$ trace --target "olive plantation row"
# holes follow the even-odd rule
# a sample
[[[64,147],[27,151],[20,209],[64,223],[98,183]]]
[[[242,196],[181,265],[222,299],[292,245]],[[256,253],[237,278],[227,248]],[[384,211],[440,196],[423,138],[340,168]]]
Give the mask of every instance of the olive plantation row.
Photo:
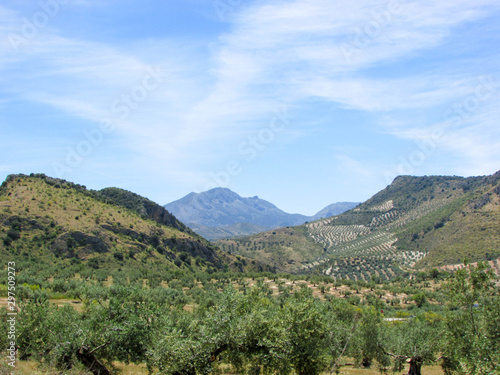
[[[243,374],[316,374],[339,371],[350,360],[360,366],[377,368],[382,372],[389,370],[401,371],[403,365],[409,363],[412,374],[421,374],[421,366],[439,363],[447,374],[497,374],[500,370],[500,294],[493,280],[493,275],[484,264],[459,269],[453,276],[439,273],[424,275],[416,290],[424,290],[428,277],[446,277],[445,281],[433,280],[437,290],[433,300],[425,293],[416,294],[408,307],[388,307],[380,298],[384,292],[382,285],[366,284],[374,293],[357,300],[328,293],[324,287],[343,289],[341,284],[330,285],[327,278],[311,278],[309,282],[301,282],[298,278],[270,283],[271,279],[222,273],[199,279],[138,279],[134,282],[124,279],[106,280],[87,279],[86,283],[74,279],[67,283],[51,282],[52,289],[26,284],[18,290],[20,310],[17,319],[17,351],[19,360],[32,359],[59,370],[82,367],[95,374],[112,374],[114,362],[145,364],[153,374],[188,375],[215,373],[229,366]],[[62,304],[47,300],[56,293],[76,298],[80,304]],[[395,285],[395,295],[412,286],[406,282]],[[1,323],[6,324],[7,310],[3,308]],[[8,342],[1,337],[2,351],[8,347]],[[402,319],[386,319],[388,309],[392,315]],[[360,284],[351,289],[362,289]]]

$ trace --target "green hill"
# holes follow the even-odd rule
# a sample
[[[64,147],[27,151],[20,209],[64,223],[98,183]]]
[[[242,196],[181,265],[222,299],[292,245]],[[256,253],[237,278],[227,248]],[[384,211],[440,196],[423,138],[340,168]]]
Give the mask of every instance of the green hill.
[[[314,241],[308,234],[307,226],[303,226],[279,228],[272,231],[264,232],[254,235],[228,239],[215,242],[217,246],[229,253],[241,255],[258,260],[262,262],[273,266],[282,271],[291,272],[297,272],[302,265],[321,256],[324,251],[323,245]]]
[[[29,175],[10,175],[0,187],[0,250],[3,267],[9,262],[15,262],[22,281],[30,283],[30,278],[93,273],[99,273],[104,278],[112,272],[124,272],[128,274],[175,273],[206,271],[213,272],[226,269],[239,270],[263,268],[255,262],[238,259],[221,251],[190,230],[162,207],[147,199],[130,192],[115,188],[109,188],[98,191],[87,190],[84,186],[38,174]]]
[[[397,177],[392,184],[352,210],[340,215],[316,221],[300,226],[236,239],[216,242],[224,250],[266,261],[284,271],[321,273],[340,278],[371,280],[371,278],[390,279],[411,270],[460,263],[465,257],[472,261],[500,258],[500,172],[490,176],[464,178],[452,176]],[[287,237],[286,232],[294,234]]]

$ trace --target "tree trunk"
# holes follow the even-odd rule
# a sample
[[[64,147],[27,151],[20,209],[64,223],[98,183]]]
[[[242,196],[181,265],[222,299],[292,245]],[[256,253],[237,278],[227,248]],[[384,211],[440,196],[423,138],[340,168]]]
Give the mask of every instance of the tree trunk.
[[[361,365],[365,368],[370,368],[372,364],[370,359],[366,358],[363,358],[362,363],[361,361]]]
[[[76,355],[79,361],[86,366],[87,370],[91,372],[95,375],[110,375],[110,371],[95,357],[93,353],[89,352],[89,347],[83,346],[77,351]]]
[[[423,362],[423,358],[419,356],[417,356],[409,359],[410,368],[408,374],[409,375],[421,375],[421,367]]]

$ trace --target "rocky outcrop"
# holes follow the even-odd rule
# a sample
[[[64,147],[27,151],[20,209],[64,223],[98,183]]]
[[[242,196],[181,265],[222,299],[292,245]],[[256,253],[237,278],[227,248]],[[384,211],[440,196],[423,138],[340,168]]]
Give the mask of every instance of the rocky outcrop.
[[[66,258],[82,257],[94,253],[105,253],[109,252],[109,246],[100,238],[77,231],[62,234],[56,239],[49,249],[58,256]]]

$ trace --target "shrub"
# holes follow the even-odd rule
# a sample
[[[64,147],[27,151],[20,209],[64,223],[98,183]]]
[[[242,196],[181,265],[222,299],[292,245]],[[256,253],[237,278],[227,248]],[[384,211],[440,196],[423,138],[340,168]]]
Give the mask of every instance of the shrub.
[[[124,260],[124,256],[123,253],[119,252],[113,254],[114,258],[120,261],[123,261]]]
[[[21,236],[20,231],[15,229],[10,229],[7,233],[7,237],[14,241],[19,239]]]

